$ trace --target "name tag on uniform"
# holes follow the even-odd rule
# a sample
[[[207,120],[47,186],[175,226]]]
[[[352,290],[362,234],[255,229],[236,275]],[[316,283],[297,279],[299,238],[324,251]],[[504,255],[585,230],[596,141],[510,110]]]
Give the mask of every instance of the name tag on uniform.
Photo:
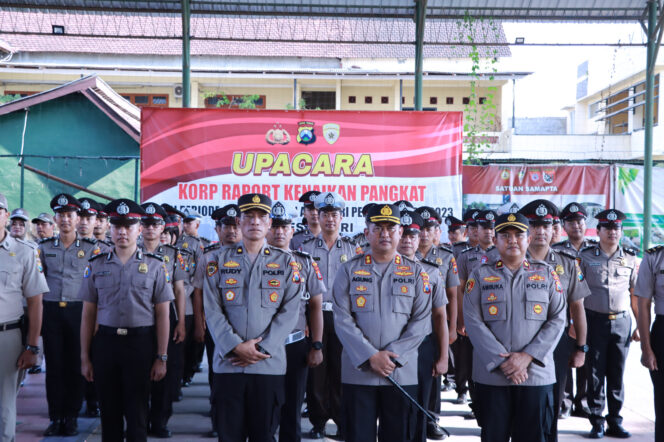
[[[101,272],[97,272],[96,271],[95,276],[105,276],[110,275],[111,272],[109,271],[99,271]]]
[[[591,262],[587,264],[590,266],[599,266],[602,264],[598,262]]]
[[[664,269],[660,269],[659,272],[660,274],[664,274]]]
[[[46,253],[45,256],[48,257],[56,257],[57,255],[53,253]]]

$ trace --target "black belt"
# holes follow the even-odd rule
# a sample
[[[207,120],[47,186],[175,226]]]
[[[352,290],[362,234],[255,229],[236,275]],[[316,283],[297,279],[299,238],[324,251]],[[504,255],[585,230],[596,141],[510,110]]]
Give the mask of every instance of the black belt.
[[[13,330],[21,327],[21,322],[20,320],[16,322],[0,324],[0,332],[5,331]]]
[[[100,325],[97,332],[99,334],[110,336],[136,336],[148,334],[154,332],[154,326],[132,327],[131,328],[125,327],[112,327]]]
[[[82,301],[55,301],[45,300],[44,302],[48,305],[55,305],[57,304],[59,308],[64,308],[68,306],[77,306],[81,305]]]
[[[606,313],[594,312],[596,311],[586,309],[586,312],[593,316],[601,317],[606,319],[613,320],[621,318],[626,317],[629,315],[629,311],[625,311],[614,313]]]

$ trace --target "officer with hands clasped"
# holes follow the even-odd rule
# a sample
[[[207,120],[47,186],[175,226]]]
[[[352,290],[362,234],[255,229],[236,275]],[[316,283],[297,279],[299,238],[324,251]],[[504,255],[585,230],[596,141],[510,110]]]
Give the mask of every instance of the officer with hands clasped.
[[[243,240],[234,246],[223,247],[205,254],[201,265],[205,265],[204,288],[204,306],[207,325],[215,344],[214,357],[213,400],[216,406],[216,428],[223,442],[243,442],[248,438],[249,442],[273,441],[284,396],[284,376],[286,372],[286,340],[296,325],[300,310],[303,285],[297,264],[290,253],[266,244],[265,237],[271,225],[270,215],[272,202],[268,196],[261,194],[245,194],[239,198],[240,222]]]
[[[495,227],[499,260],[487,262],[474,269],[466,282],[463,309],[466,330],[473,346],[473,378],[476,398],[475,411],[481,429],[481,441],[543,442],[547,440],[553,412],[553,385],[556,381],[553,359],[553,351],[562,333],[565,320],[565,301],[561,284],[557,274],[548,264],[526,260],[529,222],[525,215],[508,213],[497,217]]]
[[[341,266],[334,281],[333,292],[335,329],[343,346],[342,361],[343,407],[346,419],[346,442],[375,441],[378,434],[378,441],[413,441],[415,435],[417,410],[385,377],[390,376],[413,396],[417,397],[417,350],[424,337],[431,332],[431,286],[428,275],[419,263],[404,257],[396,251],[402,231],[398,206],[389,204],[376,204],[368,210],[366,235],[371,251],[357,255]],[[378,419],[379,425],[378,432],[375,425]]]
[[[87,380],[96,384],[101,407],[102,441],[123,441],[124,422],[126,421],[126,440],[131,441],[147,441],[149,382],[163,379],[167,371],[169,330],[169,304],[174,299],[170,277],[162,256],[144,252],[138,248],[136,242],[141,230],[139,222],[146,213],[139,205],[128,199],[117,199],[104,206],[110,218],[112,239],[115,245],[113,250],[93,257],[86,268],[79,294],[84,303],[81,325],[81,371]]]

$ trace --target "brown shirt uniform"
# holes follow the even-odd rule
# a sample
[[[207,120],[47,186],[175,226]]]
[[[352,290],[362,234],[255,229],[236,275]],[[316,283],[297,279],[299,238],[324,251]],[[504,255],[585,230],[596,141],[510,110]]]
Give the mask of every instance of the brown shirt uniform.
[[[590,290],[592,294],[584,299],[584,305],[586,309],[599,313],[611,314],[630,310],[630,289],[635,288],[637,277],[636,259],[634,252],[619,247],[617,251],[610,257],[603,252],[598,244],[582,249],[579,254],[581,269],[585,277]]]
[[[458,271],[460,280],[467,281],[471,272],[480,265],[498,260],[500,256],[495,246],[490,246],[488,249],[484,250],[478,245],[474,247],[468,248],[461,253],[460,254],[457,260]]]
[[[664,315],[664,246],[658,246],[648,250],[645,254],[639,268],[637,281],[634,294],[640,297],[654,300],[655,315]]]
[[[79,292],[84,273],[89,259],[102,253],[95,239],[81,238],[77,233],[76,239],[68,248],[64,247],[58,236],[41,240],[39,246],[39,254],[42,261],[49,290],[44,296],[44,301],[70,302],[75,301],[80,301]]]
[[[86,269],[78,297],[82,300],[97,304],[97,324],[105,326],[127,328],[150,326],[154,325],[155,314],[153,305],[174,300],[169,273],[161,257],[152,254],[144,253],[139,249],[124,265],[113,251],[91,258]]]
[[[339,237],[330,250],[321,235],[310,239],[301,246],[301,250],[311,255],[313,259],[317,264],[323,276],[323,281],[326,287],[332,287],[335,279],[336,274],[341,265],[349,260],[355,255],[358,248],[347,237]],[[323,302],[332,302],[332,294],[330,290],[323,294]],[[329,310],[324,307],[324,310]]]
[[[432,246],[428,252],[426,257],[422,257],[420,252],[416,252],[416,257],[421,260],[423,259],[438,266],[444,286],[443,289],[458,286],[460,282],[459,279],[457,262],[451,250],[443,246]]]

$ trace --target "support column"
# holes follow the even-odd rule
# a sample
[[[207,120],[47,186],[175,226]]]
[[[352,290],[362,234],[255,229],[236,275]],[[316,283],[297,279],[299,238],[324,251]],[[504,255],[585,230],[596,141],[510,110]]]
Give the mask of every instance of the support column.
[[[335,109],[337,110],[341,110],[342,100],[342,91],[341,84],[342,80],[337,78],[335,88]]]
[[[658,47],[662,37],[661,28],[661,21],[658,25],[658,12],[657,8],[658,4],[655,0],[648,0],[647,51],[646,85],[645,102],[644,155],[644,210],[643,217],[644,221],[643,242],[643,249],[648,249],[650,246],[652,231],[652,173],[653,161],[652,154],[654,103],[654,68],[657,57]]]
[[[423,87],[422,83],[423,69],[423,53],[424,35],[427,0],[416,0],[415,10],[416,34],[416,38],[415,43],[416,47],[415,54],[415,67],[414,104],[415,110],[422,111],[422,99]]]
[[[183,46],[182,55],[182,74],[183,96],[183,107],[187,108],[190,107],[191,92],[190,75],[190,0],[182,0],[182,42]]]

